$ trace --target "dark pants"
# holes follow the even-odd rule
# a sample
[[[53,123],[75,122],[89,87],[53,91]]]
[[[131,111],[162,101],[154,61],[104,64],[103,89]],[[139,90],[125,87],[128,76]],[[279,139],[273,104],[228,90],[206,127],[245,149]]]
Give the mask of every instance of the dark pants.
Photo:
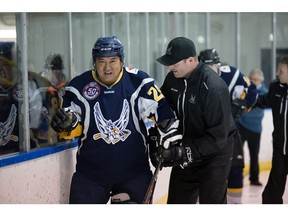
[[[187,167],[183,169],[179,167],[173,167],[171,173],[169,187],[168,199],[167,204],[195,204],[199,196],[199,204],[227,204],[227,179],[228,175],[231,165],[231,161],[221,161],[213,160],[208,163],[201,162],[196,167],[195,165]]]
[[[69,204],[106,204],[109,200],[111,196],[121,193],[126,193],[131,197],[131,202],[138,203],[142,203],[153,173],[144,174],[136,178],[124,183],[118,184],[102,184],[94,182],[80,174],[78,171],[73,174],[70,191],[70,197]]]
[[[245,141],[247,141],[249,151],[250,159],[250,175],[249,180],[252,181],[258,181],[259,179],[259,161],[258,157],[260,148],[260,143],[261,133],[256,133],[249,130],[248,130],[240,125],[239,124],[239,129],[241,136],[243,144],[244,144]]]
[[[228,188],[233,189],[237,188],[237,189],[241,188],[242,190],[243,186],[243,167],[231,166],[230,173],[229,171],[228,184]]]
[[[229,173],[228,182],[228,188],[243,188],[243,177],[244,159],[243,146],[239,130],[237,130],[233,137],[234,139],[233,158],[231,168]]]
[[[283,200],[282,198],[285,191],[286,180],[288,172],[288,157],[286,154],[284,157],[283,153],[278,150],[273,149],[272,163],[272,167],[269,176],[268,181],[262,194],[262,203],[265,204],[283,204]]]

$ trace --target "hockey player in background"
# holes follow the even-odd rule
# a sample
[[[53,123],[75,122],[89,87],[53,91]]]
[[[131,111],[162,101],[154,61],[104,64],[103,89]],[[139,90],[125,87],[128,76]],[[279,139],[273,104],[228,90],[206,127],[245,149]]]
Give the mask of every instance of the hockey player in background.
[[[228,65],[221,65],[220,58],[216,50],[217,49],[207,49],[200,52],[199,56],[199,60],[204,63],[210,66],[226,83],[229,89],[230,94],[231,106],[231,111],[236,124],[238,119],[244,111],[249,112],[251,109],[257,98],[257,89],[255,85],[238,69],[232,66]],[[238,129],[234,136],[234,142],[233,159],[231,169],[229,174],[228,183],[228,188],[227,199],[228,203],[238,203],[238,204],[242,203],[241,196],[242,198],[243,182],[244,156],[242,140]]]
[[[114,35],[113,37],[101,37],[97,39],[92,50],[93,68],[72,79],[67,86],[63,98],[63,107],[57,111],[52,120],[52,127],[66,139],[70,139],[79,136],[77,158],[76,171],[73,175],[70,190],[70,204],[106,204],[111,197],[111,203],[142,203],[152,175],[149,163],[149,152],[152,148],[148,142],[148,129],[156,123],[162,130],[161,136],[164,141],[166,136],[176,138],[180,141],[182,136],[178,134],[177,129],[179,124],[161,92],[152,79],[147,73],[135,68],[124,67],[124,47]]]
[[[41,76],[45,77],[49,80],[51,84],[50,89],[50,93],[53,94],[58,93],[59,97],[62,97],[64,93],[67,82],[66,76],[64,72],[63,71],[64,67],[63,60],[61,55],[57,53],[50,53],[45,60],[44,69],[41,73],[40,72]]]
[[[0,42],[0,154],[6,154],[19,151],[19,131],[23,129],[21,124],[19,124],[19,118],[23,118],[23,89],[21,79],[18,75],[17,56],[17,51],[15,42]],[[50,115],[52,116],[54,110],[58,108],[58,101],[57,97],[51,96],[47,91],[50,84],[46,78],[42,77],[36,73],[29,71],[28,76],[29,121],[30,131],[30,148],[34,148],[44,144],[52,144],[53,141],[48,138],[48,133],[50,121]]]

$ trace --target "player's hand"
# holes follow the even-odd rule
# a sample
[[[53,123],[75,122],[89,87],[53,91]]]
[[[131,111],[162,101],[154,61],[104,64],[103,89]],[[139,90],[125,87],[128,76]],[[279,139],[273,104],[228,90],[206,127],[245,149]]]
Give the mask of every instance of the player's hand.
[[[175,145],[171,147],[167,149],[166,149],[160,146],[159,151],[160,151],[160,155],[163,159],[162,167],[171,166],[179,166],[179,165],[183,168],[184,168],[194,161],[193,160],[191,149],[190,147],[185,147],[181,145]]]
[[[167,149],[176,144],[178,144],[182,142],[182,134],[180,134],[178,130],[179,124],[179,120],[174,119],[170,119],[168,120],[167,120],[160,122],[157,129],[158,129],[158,139],[157,137],[158,144],[166,149]]]
[[[62,132],[68,132],[76,128],[77,124],[78,124],[79,120],[76,114],[72,110],[65,108],[61,108],[63,109],[58,109],[52,118],[51,122],[51,126],[55,131],[59,133]]]
[[[174,119],[170,119],[159,123],[158,128],[158,141],[159,145],[158,149],[160,157],[163,159],[162,167],[169,166],[176,166],[180,165],[180,166],[184,167],[188,165],[188,163],[191,163],[193,159],[192,158],[191,148],[182,146],[182,134],[180,134],[178,129],[179,125],[179,120]]]

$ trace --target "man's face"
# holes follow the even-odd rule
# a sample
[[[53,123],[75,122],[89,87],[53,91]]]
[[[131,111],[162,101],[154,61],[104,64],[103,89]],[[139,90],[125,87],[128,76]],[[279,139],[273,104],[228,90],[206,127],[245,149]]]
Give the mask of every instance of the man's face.
[[[96,57],[95,66],[95,67],[97,71],[98,77],[100,81],[106,84],[113,84],[117,79],[122,69],[123,64],[118,56],[113,56],[111,57]]]
[[[193,70],[197,67],[198,63],[198,61],[196,61],[194,57],[188,57],[190,58],[186,59],[180,61],[173,65],[168,66],[169,71],[172,71],[175,77],[178,78],[188,78],[191,74]]]
[[[279,62],[278,67],[276,74],[278,76],[280,83],[284,84],[288,84],[288,65],[286,64],[280,63]]]
[[[13,65],[12,65],[0,60],[0,84],[2,87],[3,88],[8,88],[16,82],[17,74],[17,68]]]

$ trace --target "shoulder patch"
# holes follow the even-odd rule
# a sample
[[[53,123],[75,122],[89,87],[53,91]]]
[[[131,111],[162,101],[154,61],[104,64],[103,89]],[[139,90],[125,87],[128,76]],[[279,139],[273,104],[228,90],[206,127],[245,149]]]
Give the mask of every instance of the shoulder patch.
[[[220,67],[221,72],[228,73],[232,72],[231,71],[230,67],[227,65],[223,66]]]
[[[83,89],[83,93],[84,97],[88,100],[92,100],[96,98],[100,93],[100,88],[96,82],[90,82],[90,83],[86,85]]]
[[[125,70],[130,73],[137,74],[139,70],[140,69],[134,68],[125,67]]]

